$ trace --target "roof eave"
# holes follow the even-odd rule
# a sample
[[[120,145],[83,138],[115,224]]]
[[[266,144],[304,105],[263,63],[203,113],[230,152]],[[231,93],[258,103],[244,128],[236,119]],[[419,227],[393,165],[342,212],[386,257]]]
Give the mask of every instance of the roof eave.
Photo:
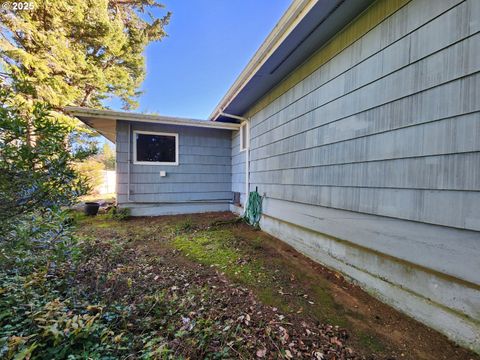
[[[213,111],[209,117],[210,120],[215,121],[229,104],[233,100],[276,49],[281,45],[283,41],[308,13],[318,0],[294,0],[280,20],[278,22],[244,69]]]
[[[165,116],[134,113],[90,108],[69,106],[64,108],[65,112],[80,119],[83,122],[97,131],[111,141],[115,143],[115,133],[116,121],[128,121],[150,123],[181,126],[189,126],[214,129],[227,130],[238,130],[241,125],[233,123],[213,122],[205,120],[191,119]]]
[[[376,0],[357,0],[350,2],[346,0],[295,0],[256,53],[216,107],[209,119],[215,121],[224,121],[225,117],[221,115],[222,112],[232,115],[245,116],[254,104],[273,89],[309,59],[320,49],[331,41],[335,35],[367,9]]]

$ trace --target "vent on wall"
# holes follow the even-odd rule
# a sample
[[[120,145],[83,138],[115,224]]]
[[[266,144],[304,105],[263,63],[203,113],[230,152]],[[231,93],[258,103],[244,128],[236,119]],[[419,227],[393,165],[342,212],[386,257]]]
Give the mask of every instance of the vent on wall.
[[[241,205],[240,198],[240,192],[233,192],[233,204],[239,206]]]

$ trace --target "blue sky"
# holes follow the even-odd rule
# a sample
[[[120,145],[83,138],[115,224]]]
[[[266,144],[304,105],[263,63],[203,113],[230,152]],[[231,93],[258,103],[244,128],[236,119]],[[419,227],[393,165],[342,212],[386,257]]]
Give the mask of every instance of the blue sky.
[[[136,111],[191,118],[206,119],[288,7],[291,0],[164,0],[165,8],[173,13],[171,21],[166,30],[169,36],[158,43],[150,44],[146,50],[147,75],[142,87],[144,94],[139,98],[140,106]],[[120,109],[118,102],[113,101],[106,105],[116,109]]]

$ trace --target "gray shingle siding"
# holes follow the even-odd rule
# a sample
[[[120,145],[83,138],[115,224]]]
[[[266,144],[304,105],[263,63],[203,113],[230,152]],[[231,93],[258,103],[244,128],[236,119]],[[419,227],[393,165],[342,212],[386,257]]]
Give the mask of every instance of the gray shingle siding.
[[[310,257],[351,277],[380,298],[459,342],[480,352],[480,261],[480,103],[480,0],[413,0],[282,95],[251,116],[250,163],[250,188],[266,194],[261,225],[263,230],[283,240]]]
[[[231,188],[231,131],[207,128],[201,128],[132,122],[132,138],[134,130],[174,133],[179,133],[179,165],[148,165],[130,164],[130,176],[128,172],[128,132],[129,122],[119,121],[117,125],[117,188],[118,200],[120,204],[127,202],[128,175],[130,178],[130,201],[136,203],[154,203],[197,202],[201,201],[229,203],[232,197]],[[160,177],[160,171],[166,171],[167,177]],[[130,148],[133,150],[133,141]],[[131,157],[133,163],[133,151]]]
[[[425,4],[424,0],[412,2],[368,33],[359,42],[364,46],[359,53],[357,43],[346,49],[300,83],[253,116],[251,123],[250,183],[272,198],[467,229],[480,230],[480,41],[479,1],[471,0],[462,2],[442,1],[436,2],[434,11],[418,12]],[[436,10],[442,14],[432,20]],[[391,34],[389,39],[384,39],[384,34]]]

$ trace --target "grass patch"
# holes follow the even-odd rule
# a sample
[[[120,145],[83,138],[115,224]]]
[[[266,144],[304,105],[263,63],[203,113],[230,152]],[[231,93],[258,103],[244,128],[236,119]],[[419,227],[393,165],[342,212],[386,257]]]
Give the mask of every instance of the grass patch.
[[[368,349],[372,351],[373,352],[381,352],[385,350],[385,347],[382,342],[373,335],[369,333],[361,331],[358,331],[357,334],[358,341],[362,346],[363,347]]]
[[[240,249],[235,246],[235,238],[231,231],[222,229],[216,229],[214,230],[206,230],[180,235],[174,238],[173,243],[174,247],[181,251],[190,258],[202,264],[217,267],[229,277],[246,285],[254,285],[266,279],[262,270],[261,263],[257,260],[249,259]]]
[[[258,297],[262,303],[279,309],[285,313],[290,313],[297,309],[292,309],[291,305],[283,298],[279,296],[277,290],[269,286],[267,286],[258,290]]]
[[[228,277],[243,284],[251,286],[261,301],[265,304],[277,308],[286,313],[303,312],[315,318],[334,325],[345,327],[349,325],[344,307],[336,302],[332,296],[330,287],[327,281],[319,282],[318,278],[312,278],[296,265],[288,262],[281,258],[270,258],[263,252],[268,246],[261,236],[246,238],[230,227],[214,227],[204,230],[197,230],[189,218],[175,225],[175,233],[180,234],[173,239],[173,246],[191,259],[205,265],[214,266],[223,272]],[[295,276],[295,284],[290,281],[289,276]],[[308,297],[303,296],[305,292],[309,293]],[[290,294],[282,295],[281,291]]]
[[[343,327],[349,326],[349,322],[344,315],[345,309],[344,307],[336,302],[335,301],[329,289],[327,284],[314,284],[311,288],[316,305],[313,310],[317,318],[322,319],[329,323]]]
[[[179,234],[192,231],[195,227],[190,217],[187,217],[186,219],[182,221],[175,224],[174,229],[175,234],[179,235]]]

